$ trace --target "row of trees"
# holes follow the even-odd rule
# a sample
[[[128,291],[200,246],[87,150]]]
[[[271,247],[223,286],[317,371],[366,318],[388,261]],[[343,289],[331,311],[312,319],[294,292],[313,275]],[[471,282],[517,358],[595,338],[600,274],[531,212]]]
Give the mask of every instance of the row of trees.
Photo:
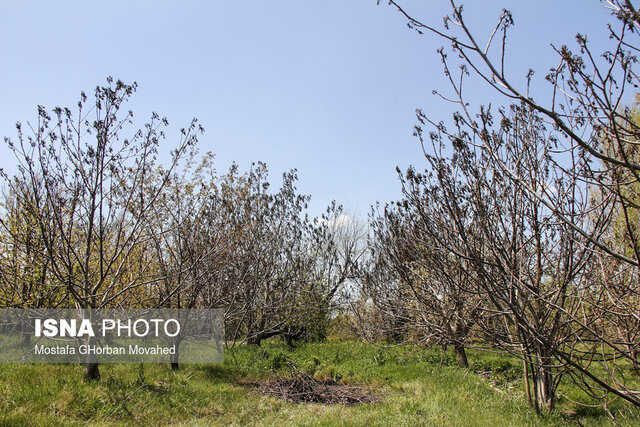
[[[228,342],[246,341],[256,344],[268,337],[279,335],[289,340],[323,336],[339,289],[350,278],[353,266],[362,252],[336,231],[335,219],[342,216],[342,207],[332,204],[320,220],[311,220],[305,213],[309,197],[297,194],[295,170],[284,174],[282,186],[275,192],[270,187],[266,165],[259,163],[243,174],[234,164],[228,172],[218,176],[213,167],[213,155],[197,156],[196,142],[203,130],[195,120],[181,131],[179,142],[164,166],[158,160],[158,151],[169,122],[155,113],[143,129],[132,133],[133,115],[123,109],[137,86],[108,79],[108,86],[97,87],[91,103],[83,92],[76,115],[68,109],[55,108],[52,113],[39,106],[37,123],[25,129],[19,122],[17,139],[4,139],[16,158],[18,168],[15,176],[6,176],[1,219],[0,305],[6,307],[53,308],[224,308]],[[96,379],[100,374],[96,363],[85,363],[85,376]]]
[[[520,91],[505,71],[506,39],[514,19],[505,9],[486,41],[481,43],[465,22],[462,7],[451,1],[451,14],[444,18],[445,28],[441,30],[412,18],[396,1],[388,2],[407,17],[409,26],[421,33],[434,33],[450,42],[460,66],[457,76],[444,48],[439,51],[445,73],[451,84],[452,96],[442,96],[460,107],[449,127],[418,110],[415,132],[423,147],[428,167],[422,174],[411,168],[401,177],[403,199],[373,213],[372,221],[372,259],[362,281],[361,321],[376,319],[387,337],[453,344],[460,364],[467,365],[464,349],[471,341],[521,357],[529,400],[539,410],[553,410],[560,379],[568,379],[606,407],[611,400],[621,398],[639,407],[640,292],[639,161],[640,128],[635,107],[629,105],[627,90],[636,91],[640,82],[635,70],[640,15],[629,1],[605,1],[617,22],[609,26],[612,48],[598,57],[593,56],[585,36],[577,35],[578,55],[565,46],[556,47],[560,63],[546,76],[552,87],[549,103],[538,102],[529,92],[533,71],[525,77],[526,90]],[[507,109],[483,106],[474,112],[463,92],[463,82],[471,76],[479,78],[512,103]]]
[[[364,282],[366,294],[382,310],[399,314],[400,325],[391,322],[389,328],[407,328],[419,338],[454,345],[458,362],[466,367],[465,346],[472,335],[493,348],[498,348],[523,358],[527,383],[531,378],[530,398],[537,407],[553,408],[555,390],[564,373],[591,375],[594,363],[609,364],[609,357],[631,357],[632,343],[622,341],[614,317],[598,313],[599,323],[592,322],[595,311],[605,308],[601,290],[596,288],[601,265],[593,245],[523,188],[504,175],[496,162],[517,170],[527,171],[527,185],[537,189],[553,180],[555,201],[573,213],[573,221],[586,226],[590,216],[579,216],[590,204],[588,194],[580,191],[578,182],[550,176],[552,169],[544,155],[549,143],[539,118],[530,108],[513,107],[510,117],[503,117],[501,128],[489,138],[497,158],[485,155],[481,149],[461,140],[456,140],[451,157],[441,156],[446,143],[441,132],[431,135],[432,153],[427,156],[430,167],[424,174],[408,169],[402,180],[404,199],[386,208],[374,221],[376,254],[371,276]],[[590,223],[595,232],[602,232],[604,221]],[[600,354],[602,339],[610,346]]]
[[[458,77],[444,48],[439,52],[453,95],[443,97],[460,107],[449,126],[418,111],[415,132],[424,150],[427,167],[423,173],[412,168],[400,173],[403,199],[372,212],[367,254],[362,244],[364,230],[355,224],[344,227],[342,209],[333,203],[322,218],[311,220],[305,213],[309,197],[297,193],[295,170],[284,174],[281,188],[271,190],[266,165],[258,163],[242,174],[236,165],[222,175],[213,170],[213,155],[197,156],[196,142],[203,130],[195,120],[184,130],[167,164],[161,166],[157,156],[168,122],[155,113],[142,130],[129,134],[134,118],[123,108],[137,87],[117,81],[96,89],[92,103],[83,93],[75,115],[69,109],[39,110],[37,123],[25,129],[19,123],[17,139],[4,139],[19,163],[16,176],[6,176],[1,220],[0,305],[7,307],[119,307],[224,308],[227,341],[256,343],[276,335],[291,340],[321,338],[335,311],[336,297],[344,287],[354,291],[353,313],[369,338],[453,345],[459,365],[468,366],[465,349],[470,345],[507,352],[522,359],[528,399],[540,412],[554,409],[559,382],[567,379],[606,407],[612,399],[623,399],[639,407],[640,343],[640,131],[637,111],[624,95],[640,85],[634,69],[640,18],[630,1],[606,1],[619,27],[609,26],[612,49],[595,58],[584,36],[578,36],[579,54],[558,47],[559,64],[546,76],[552,87],[549,103],[540,102],[528,93],[533,72],[527,74],[522,92],[507,76],[504,66],[506,39],[514,19],[504,10],[486,43],[480,43],[465,23],[462,8],[453,1],[443,31],[412,18],[396,1],[390,1],[419,33],[431,32],[447,40],[461,63]],[[475,112],[462,92],[463,80],[476,76],[508,100],[508,108],[481,107]],[[99,376],[97,364],[86,363],[84,372],[90,379]]]

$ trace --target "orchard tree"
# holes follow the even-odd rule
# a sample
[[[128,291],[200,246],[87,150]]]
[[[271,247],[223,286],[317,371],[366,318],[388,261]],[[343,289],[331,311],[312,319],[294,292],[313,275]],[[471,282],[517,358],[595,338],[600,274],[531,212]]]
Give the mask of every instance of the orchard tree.
[[[386,335],[393,338],[442,345],[444,350],[449,344],[454,346],[457,363],[464,367],[468,366],[465,347],[472,328],[480,314],[477,305],[477,295],[472,292],[473,281],[466,261],[456,256],[447,245],[456,245],[460,240],[456,231],[452,226],[453,219],[443,207],[442,195],[437,186],[430,186],[425,176],[410,168],[404,178],[399,172],[404,197],[400,201],[387,205],[382,213],[372,217],[371,227],[373,232],[370,247],[372,255],[363,285],[364,293],[380,311],[388,313],[391,319],[381,324],[390,328]],[[390,275],[395,279],[389,280]]]
[[[20,193],[18,185],[30,193],[34,223],[43,246],[52,280],[63,286],[73,304],[79,308],[95,309],[110,306],[125,298],[128,292],[147,284],[148,279],[144,269],[137,269],[136,274],[125,275],[128,263],[148,237],[148,224],[153,208],[163,193],[170,174],[178,160],[196,144],[198,136],[203,130],[194,119],[188,127],[183,129],[162,178],[156,181],[152,191],[147,191],[157,159],[159,145],[164,139],[168,121],[154,113],[141,130],[131,131],[133,113],[125,106],[137,87],[135,83],[131,85],[108,78],[107,85],[97,87],[91,100],[82,92],[75,114],[68,108],[57,107],[50,111],[39,105],[36,121],[25,126],[17,122],[17,138],[5,138],[5,142],[16,158],[18,169],[15,179],[7,177],[7,187],[14,193]],[[84,366],[85,377],[92,379],[99,377],[98,364],[88,359]]]
[[[545,76],[552,89],[548,97],[530,92],[533,70],[519,82],[508,73],[509,56],[506,40],[514,24],[513,15],[505,9],[485,37],[481,38],[466,24],[462,6],[451,0],[451,13],[444,18],[444,27],[440,28],[410,16],[397,1],[391,0],[390,4],[406,17],[409,27],[422,34],[433,34],[450,42],[461,72],[455,76],[452,61],[443,48],[439,53],[453,93],[441,96],[458,104],[459,110],[452,119],[456,130],[448,132],[440,122],[418,111],[417,135],[422,136],[426,126],[450,139],[450,145],[467,145],[475,147],[490,159],[494,172],[523,197],[544,216],[526,214],[533,228],[545,227],[544,215],[562,226],[562,239],[557,242],[569,251],[591,246],[590,262],[572,278],[566,292],[556,293],[563,300],[579,306],[582,316],[562,310],[566,324],[575,328],[569,352],[557,347],[519,312],[513,311],[518,327],[530,333],[536,344],[551,350],[553,357],[574,383],[602,402],[604,408],[611,394],[640,407],[637,388],[623,373],[627,365],[636,366],[638,304],[640,256],[637,235],[638,206],[635,195],[640,175],[640,166],[635,155],[640,134],[633,110],[627,104],[630,91],[637,91],[639,81],[636,69],[640,15],[630,1],[607,0],[601,2],[611,13],[612,21],[609,25],[609,49],[600,55],[593,52],[586,36],[576,35],[577,52],[564,45],[552,46],[558,55],[558,64]],[[481,107],[479,113],[473,111],[463,91],[463,80],[476,77],[517,108],[529,110],[549,127],[550,141],[542,155],[549,179],[501,152],[504,146],[496,136],[510,125],[488,107]],[[535,273],[539,268],[529,264],[524,273]],[[539,224],[530,221],[536,216],[544,221]],[[541,284],[550,280],[543,273]],[[540,302],[556,303],[544,297]]]
[[[52,280],[51,274],[50,261],[45,252],[44,242],[40,234],[34,203],[34,196],[30,189],[16,180],[13,184],[11,189],[4,194],[2,206],[3,214],[0,218],[2,241],[0,264],[1,271],[0,278],[0,306],[5,307],[37,308],[52,307],[68,304],[68,293],[64,292],[64,287]]]

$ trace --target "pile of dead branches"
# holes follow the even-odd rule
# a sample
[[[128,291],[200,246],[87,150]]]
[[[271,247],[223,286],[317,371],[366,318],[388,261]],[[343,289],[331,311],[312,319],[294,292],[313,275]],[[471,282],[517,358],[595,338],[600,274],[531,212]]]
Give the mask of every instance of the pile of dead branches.
[[[259,384],[259,390],[261,394],[273,396],[293,402],[298,403],[311,403],[352,405],[375,402],[380,400],[382,396],[371,393],[371,391],[359,386],[340,384],[332,380],[318,380],[307,374],[298,374],[292,377],[285,377],[277,376],[270,378],[267,382]]]

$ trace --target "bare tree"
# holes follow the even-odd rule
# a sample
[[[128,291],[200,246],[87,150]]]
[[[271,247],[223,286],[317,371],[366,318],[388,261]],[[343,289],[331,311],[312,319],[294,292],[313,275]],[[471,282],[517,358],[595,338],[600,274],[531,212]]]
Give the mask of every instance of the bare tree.
[[[454,347],[457,361],[462,366],[468,366],[465,343],[479,312],[472,301],[470,270],[464,268],[464,262],[445,247],[445,242],[451,246],[458,239],[457,234],[451,232],[450,223],[445,211],[439,209],[437,194],[427,187],[424,177],[409,168],[406,179],[400,175],[404,196],[403,200],[386,206],[383,212],[372,217],[371,227],[373,233],[370,241],[371,259],[363,277],[362,296],[370,301],[387,320],[383,322],[377,322],[388,339],[442,345],[444,350],[451,343]]]
[[[132,291],[148,283],[145,267],[126,271],[129,262],[148,238],[146,225],[152,208],[158,201],[174,165],[197,140],[197,136],[202,130],[195,120],[183,131],[164,176],[150,193],[146,191],[155,165],[159,143],[165,138],[164,129],[168,124],[167,120],[154,113],[143,129],[124,136],[132,122],[132,111],[123,112],[126,103],[136,89],[136,84],[130,85],[108,78],[108,86],[96,87],[93,103],[82,93],[75,116],[70,109],[56,107],[51,114],[43,107],[38,107],[37,122],[25,128],[17,123],[17,139],[4,138],[19,164],[16,180],[6,180],[10,189],[19,181],[33,196],[33,211],[53,279],[65,288],[77,308],[99,308],[112,305]],[[85,377],[92,379],[99,377],[98,365],[89,360],[84,366]]]
[[[563,237],[557,243],[576,255],[569,265],[581,266],[579,248],[590,248],[588,268],[575,272],[560,300],[580,308],[569,312],[561,304],[557,316],[566,317],[564,324],[575,328],[568,351],[553,345],[545,334],[539,334],[522,313],[514,311],[519,328],[528,330],[537,344],[552,350],[553,357],[573,381],[606,405],[607,395],[612,394],[640,406],[635,387],[619,374],[626,364],[635,364],[636,332],[638,283],[635,279],[640,264],[637,219],[638,206],[635,197],[640,168],[634,155],[639,140],[638,125],[632,109],[625,105],[625,93],[638,87],[638,76],[635,72],[639,15],[630,1],[602,1],[612,13],[614,22],[609,27],[611,48],[599,57],[593,54],[585,36],[576,36],[579,52],[574,54],[567,46],[553,47],[558,54],[558,64],[546,77],[553,89],[547,103],[529,92],[533,70],[523,80],[523,89],[507,75],[506,38],[514,22],[511,12],[504,10],[483,42],[471,31],[465,21],[462,7],[453,0],[442,30],[412,17],[394,0],[390,3],[407,18],[409,26],[420,33],[431,33],[451,42],[451,47],[461,61],[460,76],[454,76],[450,60],[443,48],[439,52],[454,94],[444,98],[457,104],[460,110],[454,117],[456,131],[447,133],[442,125],[418,111],[419,124],[415,133],[422,137],[424,127],[429,126],[450,138],[452,145],[468,144],[476,147],[491,160],[496,175],[503,176],[505,184],[522,193],[539,212],[547,212],[563,229]],[[542,154],[550,179],[538,174],[533,165],[523,166],[521,162],[504,156],[498,135],[509,123],[493,124],[505,118],[494,119],[489,108],[481,108],[479,115],[474,113],[463,93],[463,79],[475,76],[522,110],[528,109],[551,127],[550,140]],[[523,272],[534,273],[540,268],[530,264]],[[540,302],[557,304],[555,298],[544,297]],[[624,230],[617,240],[610,237],[619,228]],[[541,229],[534,221],[532,230]],[[536,241],[541,232],[533,232]],[[564,266],[562,271],[575,271]]]

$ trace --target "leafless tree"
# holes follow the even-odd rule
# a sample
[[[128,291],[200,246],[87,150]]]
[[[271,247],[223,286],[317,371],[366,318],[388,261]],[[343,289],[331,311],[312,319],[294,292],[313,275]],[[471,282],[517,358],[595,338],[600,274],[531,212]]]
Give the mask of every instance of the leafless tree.
[[[529,330],[536,344],[552,349],[553,357],[574,383],[606,404],[609,394],[639,406],[638,391],[620,373],[627,364],[636,365],[638,302],[638,269],[640,265],[637,219],[639,206],[636,199],[640,166],[637,161],[638,123],[633,108],[626,104],[628,90],[637,91],[639,81],[635,70],[639,14],[630,1],[607,0],[602,2],[611,12],[614,22],[609,25],[610,48],[600,56],[594,55],[585,35],[577,35],[578,54],[564,46],[553,46],[558,55],[558,64],[545,76],[552,88],[548,101],[529,92],[534,74],[531,69],[520,86],[505,69],[509,65],[506,38],[515,21],[509,11],[503,10],[495,25],[482,42],[465,22],[462,6],[451,0],[451,13],[445,17],[443,29],[420,21],[409,15],[398,2],[391,0],[390,4],[406,17],[409,26],[420,33],[430,33],[449,41],[460,63],[460,75],[454,75],[452,61],[443,48],[439,52],[454,95],[441,97],[457,104],[460,110],[454,117],[456,131],[448,132],[440,123],[418,111],[419,124],[415,133],[422,137],[426,125],[450,138],[451,144],[468,144],[481,150],[505,184],[529,199],[529,204],[561,226],[563,236],[557,243],[574,254],[570,264],[581,266],[579,248],[588,248],[587,266],[578,271],[562,268],[575,273],[564,291],[556,294],[579,310],[567,311],[561,304],[558,311],[575,330],[569,351],[553,345],[544,334],[538,335],[521,313],[513,312],[519,327]],[[543,144],[544,150],[541,154],[550,178],[532,176],[536,169],[505,157],[497,135],[508,126],[506,114],[494,120],[490,108],[484,107],[476,115],[463,93],[463,81],[471,77],[478,78],[519,109],[533,113],[549,127],[551,144]],[[556,299],[545,296],[541,301],[553,307]],[[528,274],[540,270],[534,265],[527,266]],[[531,223],[532,230],[547,225]],[[521,145],[524,149],[529,141],[522,141]]]
[[[17,159],[18,171],[16,179],[7,179],[7,186],[16,194],[15,182],[28,189],[32,197],[34,218],[51,271],[52,279],[64,287],[78,308],[99,308],[111,305],[131,292],[147,284],[148,278],[146,268],[129,269],[129,264],[148,239],[146,226],[152,208],[162,193],[173,166],[197,140],[197,136],[202,130],[194,120],[188,128],[184,129],[163,178],[151,192],[146,191],[154,169],[159,144],[165,138],[164,129],[168,124],[167,120],[154,113],[144,128],[124,137],[133,121],[133,112],[124,112],[126,103],[136,89],[136,84],[130,85],[108,78],[108,86],[96,87],[93,102],[82,92],[75,116],[68,108],[54,108],[51,114],[42,106],[38,107],[37,121],[25,127],[17,123],[18,135],[16,139],[5,138],[6,143]],[[98,364],[88,361],[84,365],[85,377],[99,378]]]

